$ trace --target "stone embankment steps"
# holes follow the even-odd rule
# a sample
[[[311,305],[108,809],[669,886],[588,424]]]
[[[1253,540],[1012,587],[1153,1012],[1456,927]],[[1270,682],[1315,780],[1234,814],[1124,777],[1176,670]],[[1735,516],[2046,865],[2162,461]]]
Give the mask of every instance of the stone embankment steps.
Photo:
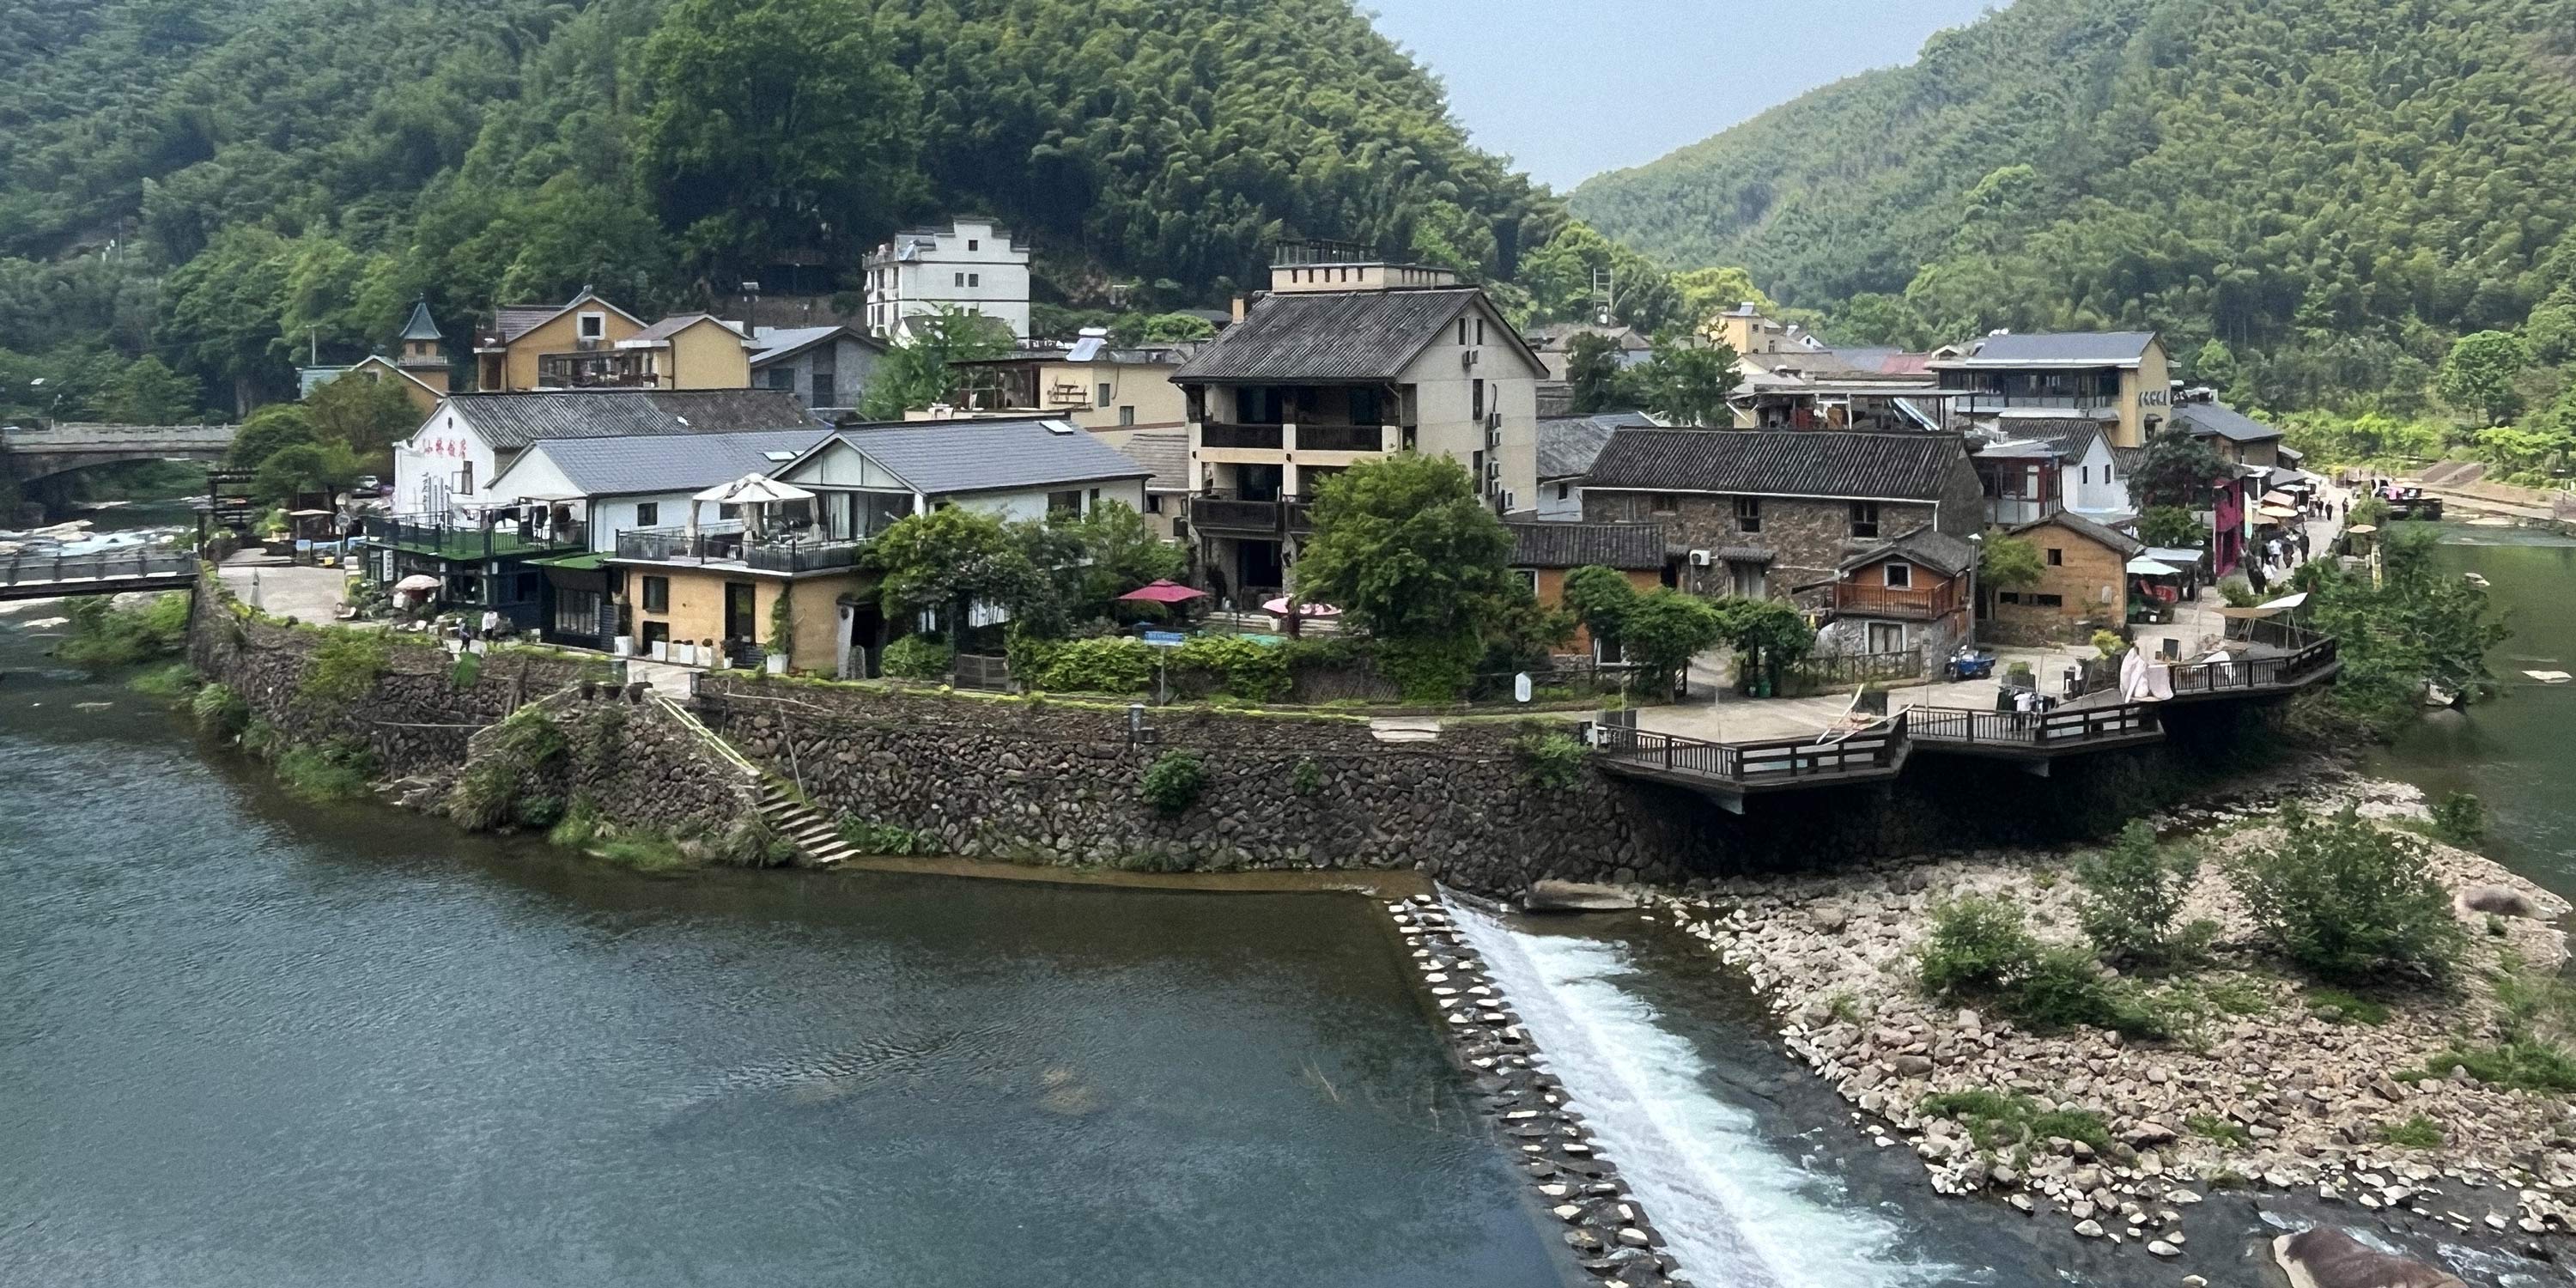
[[[740,773],[758,790],[756,810],[773,828],[793,842],[805,866],[831,867],[857,856],[857,851],[842,840],[836,824],[755,766],[739,749],[708,727],[683,705],[657,690],[650,699]]]
[[[838,828],[818,811],[799,800],[782,786],[765,786],[757,806],[761,816],[793,842],[807,865],[822,867],[834,866],[858,856],[858,852],[842,839]]]

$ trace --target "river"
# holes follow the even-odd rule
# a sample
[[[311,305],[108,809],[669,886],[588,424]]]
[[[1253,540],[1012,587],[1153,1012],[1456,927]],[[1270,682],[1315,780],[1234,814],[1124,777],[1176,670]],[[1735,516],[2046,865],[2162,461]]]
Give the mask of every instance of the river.
[[[1580,1277],[1489,1131],[1468,1108],[1388,926],[1359,896],[1107,890],[910,875],[740,873],[652,880],[366,804],[319,808],[284,797],[258,768],[196,742],[145,698],[46,665],[41,631],[0,628],[0,1088],[0,1283],[15,1285],[911,1284],[916,1285],[1562,1285]],[[39,605],[0,619],[21,624],[59,611]]]
[[[2488,810],[2490,829],[2484,849],[2501,862],[2559,894],[2576,898],[2576,724],[2576,684],[2547,684],[2530,678],[2528,670],[2576,672],[2576,540],[2534,531],[2456,526],[2447,528],[2437,554],[2444,569],[2486,577],[2493,602],[2505,610],[2513,636],[2491,654],[2490,665],[2506,688],[2502,699],[2460,711],[2431,712],[2374,761],[2378,773],[2421,786],[2434,799],[2456,790],[2476,793]]]
[[[1463,1095],[1390,930],[1353,895],[1148,891],[896,874],[725,873],[653,880],[369,805],[310,807],[134,693],[47,665],[38,608],[0,616],[0,876],[0,1214],[0,1285],[920,1284],[925,1285],[1565,1285],[1584,1280]],[[1461,916],[1595,1131],[1699,1283],[1808,1288],[2139,1283],[2145,1261],[1994,1204],[1934,1199],[1905,1149],[1871,1149],[1837,1098],[1783,1055],[1743,988],[1697,943],[1632,917],[1547,923]],[[2501,703],[2430,723],[2389,754],[2392,772],[2486,796],[2508,861],[2576,881],[2576,811],[2563,796],[2568,752],[2549,736],[2566,695],[2526,684]],[[2489,576],[2524,632],[2505,654],[2556,657],[2572,611],[2554,598],[2576,549],[2480,532],[2444,556]],[[2195,1215],[2193,1269],[2221,1286],[2265,1282],[2250,1252],[2282,1217],[2222,1196]]]

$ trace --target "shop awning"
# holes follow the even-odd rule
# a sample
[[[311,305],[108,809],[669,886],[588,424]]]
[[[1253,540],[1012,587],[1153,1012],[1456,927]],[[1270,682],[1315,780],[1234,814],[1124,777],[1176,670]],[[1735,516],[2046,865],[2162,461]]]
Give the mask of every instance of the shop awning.
[[[2125,567],[2126,572],[2133,575],[2148,576],[2171,576],[2178,575],[2180,570],[2174,566],[2149,558],[2140,557],[2130,560]]]
[[[570,570],[595,570],[601,568],[608,555],[605,551],[585,551],[570,554],[532,559],[527,561],[531,565]]]

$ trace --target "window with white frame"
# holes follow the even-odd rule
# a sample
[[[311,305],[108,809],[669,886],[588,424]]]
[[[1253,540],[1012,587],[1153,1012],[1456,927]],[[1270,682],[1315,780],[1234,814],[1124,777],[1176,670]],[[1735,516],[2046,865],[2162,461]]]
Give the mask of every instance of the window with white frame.
[[[1912,565],[1900,561],[1892,560],[1883,565],[1883,583],[1886,587],[1894,589],[1910,589],[1912,585],[1911,579]]]

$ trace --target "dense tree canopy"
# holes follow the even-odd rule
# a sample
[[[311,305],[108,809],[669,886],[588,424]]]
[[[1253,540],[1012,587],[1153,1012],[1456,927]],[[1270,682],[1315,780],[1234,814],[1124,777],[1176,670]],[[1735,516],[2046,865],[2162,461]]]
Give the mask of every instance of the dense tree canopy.
[[[1915,65],[1846,79],[1649,165],[1593,179],[1569,198],[1586,221],[1678,265],[1741,264],[1785,304],[1830,310],[1837,339],[1924,345],[2004,327],[2027,330],[2147,326],[2162,331],[2189,375],[2276,409],[2418,394],[2454,336],[2533,325],[2561,337],[2563,322],[2533,312],[2576,274],[2576,77],[2576,1],[2548,0],[2023,0],[1928,41]],[[2209,340],[2223,340],[2233,370],[2191,370]]]
[[[1504,282],[1566,223],[1556,200],[1465,140],[1438,86],[1346,0],[482,0],[64,0],[0,12],[0,47],[16,51],[0,104],[0,414],[95,415],[122,367],[149,353],[204,388],[192,402],[238,408],[294,395],[293,364],[313,351],[344,363],[388,342],[414,298],[426,297],[454,340],[498,301],[559,299],[588,284],[641,313],[730,303],[740,279],[816,298],[855,287],[858,253],[905,222],[989,210],[1035,248],[1042,303],[1095,308],[1118,281],[1149,311],[1210,304],[1261,280],[1269,244],[1284,238],[1338,238]],[[1664,280],[1649,265],[1635,274],[1649,292]]]

